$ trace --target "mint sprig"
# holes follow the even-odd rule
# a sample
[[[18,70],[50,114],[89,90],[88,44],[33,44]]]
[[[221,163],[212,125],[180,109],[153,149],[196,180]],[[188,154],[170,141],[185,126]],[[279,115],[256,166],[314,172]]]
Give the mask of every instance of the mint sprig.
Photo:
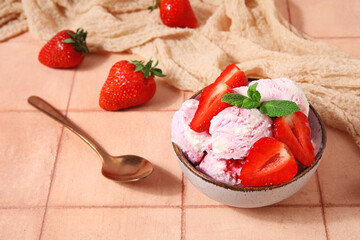
[[[260,112],[271,117],[280,117],[288,115],[296,112],[300,110],[299,106],[295,102],[284,100],[276,100],[266,101],[260,104],[261,94],[256,89],[258,83],[249,86],[247,93],[248,97],[241,95],[236,93],[226,94],[222,97],[221,101],[229,104],[235,106],[240,107],[245,109],[249,109],[258,108]]]

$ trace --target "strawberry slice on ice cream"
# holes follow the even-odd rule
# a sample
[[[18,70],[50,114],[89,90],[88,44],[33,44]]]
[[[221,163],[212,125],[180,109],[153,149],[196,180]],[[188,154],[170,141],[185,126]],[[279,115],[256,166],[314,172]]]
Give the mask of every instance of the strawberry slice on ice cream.
[[[314,163],[315,159],[314,148],[311,141],[311,130],[306,115],[299,111],[289,115],[282,117],[280,117],[274,120],[274,137],[280,141],[286,144],[291,150],[296,159],[300,162],[305,166],[310,166]]]
[[[242,186],[255,186],[278,185],[290,181],[297,173],[297,165],[293,155],[287,146],[274,138],[268,137],[263,137],[256,142],[251,149],[244,165],[243,165],[240,177]]]
[[[231,93],[233,88],[242,86],[246,86],[248,84],[248,80],[244,73],[234,64],[230,64],[220,75],[216,80],[216,81],[204,89],[200,96],[199,105],[194,117],[190,124],[190,128],[196,132],[200,132],[209,130],[210,124],[211,119],[221,111],[230,105],[221,101],[223,95]]]

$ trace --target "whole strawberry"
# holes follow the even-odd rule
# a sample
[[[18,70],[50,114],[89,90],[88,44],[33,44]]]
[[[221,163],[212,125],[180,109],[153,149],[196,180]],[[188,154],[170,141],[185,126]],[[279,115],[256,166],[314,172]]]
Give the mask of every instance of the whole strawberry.
[[[108,77],[101,90],[99,102],[100,107],[106,110],[114,111],[138,105],[142,104],[150,100],[154,96],[156,89],[156,84],[154,80],[154,76],[164,77],[162,70],[156,67],[158,62],[153,66],[152,65],[153,61],[151,60],[144,65],[143,61],[130,61],[123,60],[114,64],[110,70]]]
[[[64,30],[58,33],[44,45],[39,54],[38,58],[41,63],[49,67],[56,68],[69,68],[77,66],[82,62],[85,56],[89,51],[86,45],[86,40],[87,32],[80,28],[75,33],[70,30]]]
[[[198,25],[198,23],[192,8],[190,4],[189,0],[154,0],[154,6],[149,7],[150,10],[153,10],[158,7],[160,8],[160,17],[162,21],[166,26],[173,27],[181,27],[196,28]]]

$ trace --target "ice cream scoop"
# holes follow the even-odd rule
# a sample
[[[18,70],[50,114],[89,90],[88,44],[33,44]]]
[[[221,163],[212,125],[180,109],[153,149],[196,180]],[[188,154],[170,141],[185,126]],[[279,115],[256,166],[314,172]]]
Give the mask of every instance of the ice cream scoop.
[[[242,95],[247,96],[247,91],[250,86],[258,82],[256,89],[260,92],[261,96],[260,103],[272,100],[286,100],[294,102],[299,106],[301,111],[307,116],[309,111],[309,104],[305,95],[298,83],[287,78],[279,78],[277,79],[262,79],[249,82],[249,86],[245,86],[233,89],[234,92]]]

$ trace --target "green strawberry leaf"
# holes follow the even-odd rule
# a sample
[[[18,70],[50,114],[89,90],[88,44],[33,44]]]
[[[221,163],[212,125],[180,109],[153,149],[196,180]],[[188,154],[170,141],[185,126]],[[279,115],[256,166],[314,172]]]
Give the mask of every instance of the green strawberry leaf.
[[[260,112],[271,117],[279,117],[288,115],[296,112],[300,110],[299,106],[294,102],[285,100],[273,100],[271,101],[263,102],[259,108]]]
[[[164,77],[167,76],[163,74],[161,69],[155,67],[158,65],[158,61],[156,62],[154,66],[152,66],[153,62],[153,60],[149,60],[144,66],[144,61],[133,60],[129,63],[136,66],[135,71],[136,72],[140,71],[141,72],[143,73],[145,78],[148,78],[150,74],[152,77],[156,76],[160,77]]]
[[[155,75],[154,76],[164,77],[167,76],[163,74],[161,69],[157,68],[153,68],[151,72]]]
[[[244,96],[239,94],[233,93],[230,94],[224,94],[226,95],[222,96],[221,101],[229,104],[235,106],[241,107],[243,103],[244,100],[248,98]]]
[[[61,42],[66,43],[75,43],[75,39],[74,41],[72,38],[69,38],[65,39]]]
[[[89,50],[86,44],[86,42],[87,32],[81,28],[78,28],[75,33],[75,34],[70,33],[72,32],[66,31],[66,33],[71,37],[66,39],[65,39],[61,42],[72,44],[77,51],[82,52],[83,57],[84,56],[89,53]]]

